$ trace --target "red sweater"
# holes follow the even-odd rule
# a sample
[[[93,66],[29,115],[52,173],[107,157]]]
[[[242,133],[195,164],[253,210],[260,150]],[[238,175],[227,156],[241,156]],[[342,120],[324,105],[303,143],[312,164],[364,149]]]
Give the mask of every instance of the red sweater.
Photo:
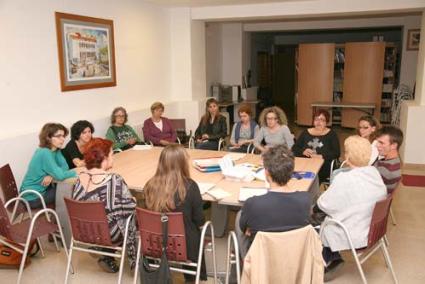
[[[143,130],[144,140],[146,141],[150,141],[155,145],[161,145],[159,140],[165,140],[171,142],[176,142],[176,133],[172,126],[170,121],[168,118],[162,117],[163,128],[162,131],[158,128],[156,127],[151,118],[146,119],[144,122]]]

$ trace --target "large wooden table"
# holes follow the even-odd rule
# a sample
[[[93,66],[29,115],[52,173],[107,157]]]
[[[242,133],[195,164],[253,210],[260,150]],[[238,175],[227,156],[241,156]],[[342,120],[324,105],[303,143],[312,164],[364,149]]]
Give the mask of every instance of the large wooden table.
[[[124,178],[130,189],[138,191],[142,191],[145,184],[155,173],[159,158],[160,153],[163,148],[159,147],[155,147],[150,150],[128,150],[114,155],[114,164],[111,172],[118,173]],[[191,178],[197,182],[206,182],[216,184],[216,187],[225,190],[231,195],[212,204],[211,218],[213,222],[216,236],[223,236],[227,223],[227,209],[228,205],[237,206],[243,205],[238,201],[240,187],[245,186],[264,187],[264,182],[260,181],[244,182],[237,182],[225,180],[221,172],[207,173],[203,173],[190,166]],[[321,159],[295,158],[295,171],[310,171],[316,174],[316,179],[300,179],[302,180],[291,179],[287,185],[289,188],[301,191],[310,191],[314,200],[318,193],[319,184],[317,174],[323,162]],[[74,178],[63,182],[59,182],[56,195],[56,210],[60,219],[67,244],[69,244],[70,236],[68,217],[63,198],[71,196],[71,190],[76,179]],[[195,159],[217,157],[221,157],[229,153],[222,151],[213,151],[188,149],[191,160]],[[261,155],[248,154],[244,157],[236,162],[238,164],[247,162],[255,164],[261,164]],[[205,193],[202,198],[206,201],[217,201]]]
[[[112,171],[121,175],[127,183],[129,187],[134,190],[142,190],[147,181],[155,174],[159,158],[160,153],[163,148],[159,147],[154,147],[153,149],[140,151],[136,150],[129,150],[114,155],[114,163]],[[246,182],[237,182],[225,180],[221,172],[203,173],[190,166],[191,178],[197,182],[206,182],[216,184],[216,187],[224,190],[232,195],[218,201],[218,204],[240,206],[242,205],[238,200],[240,187],[245,186],[252,186],[259,187],[264,186],[264,182],[260,181]],[[317,175],[320,168],[323,163],[323,159],[295,158],[295,171],[309,171],[313,172]],[[221,157],[229,153],[222,151],[213,151],[188,149],[191,160],[203,158]],[[287,186],[292,189],[300,191],[307,191],[312,189],[313,179],[291,179]],[[261,164],[261,155],[248,154],[243,158],[235,162],[238,164],[247,162],[254,164]],[[203,200],[214,201],[209,195],[204,193]]]

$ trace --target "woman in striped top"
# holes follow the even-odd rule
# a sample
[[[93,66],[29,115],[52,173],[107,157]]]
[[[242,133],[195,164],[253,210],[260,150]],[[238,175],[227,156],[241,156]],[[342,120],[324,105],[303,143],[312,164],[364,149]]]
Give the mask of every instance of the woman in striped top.
[[[100,138],[94,138],[89,142],[84,150],[84,159],[87,170],[81,172],[72,194],[73,199],[80,201],[101,201],[104,203],[111,236],[111,240],[113,244],[118,246],[122,245],[124,237],[126,221],[129,216],[133,214],[136,206],[136,202],[129,190],[126,183],[120,175],[107,172],[112,166],[113,160],[112,142],[108,140]],[[136,229],[134,223],[130,223],[127,244],[127,250],[131,269],[135,267],[136,251],[136,242],[135,237]],[[120,270],[113,257],[103,256],[97,262],[105,271],[114,273]],[[105,251],[108,249],[98,248],[100,250]]]

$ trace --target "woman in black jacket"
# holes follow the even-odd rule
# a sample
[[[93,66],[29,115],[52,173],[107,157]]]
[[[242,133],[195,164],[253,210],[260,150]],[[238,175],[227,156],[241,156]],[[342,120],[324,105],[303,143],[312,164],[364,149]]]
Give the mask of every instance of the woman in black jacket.
[[[206,103],[206,114],[202,117],[198,127],[195,132],[196,146],[197,149],[212,150],[217,150],[220,138],[225,138],[227,134],[227,127],[226,118],[219,113],[218,102],[213,98],[209,98]]]
[[[155,174],[147,183],[144,188],[145,196],[145,205],[148,210],[159,212],[182,212],[185,228],[187,255],[188,259],[197,263],[200,244],[201,233],[200,228],[204,223],[203,206],[201,195],[198,185],[190,178],[189,161],[189,156],[185,149],[180,145],[168,145],[162,151],[159,160],[158,167]],[[205,262],[203,258],[201,270],[201,280],[207,280]],[[184,274],[186,281],[194,281],[196,276]],[[190,269],[188,266],[184,268]]]

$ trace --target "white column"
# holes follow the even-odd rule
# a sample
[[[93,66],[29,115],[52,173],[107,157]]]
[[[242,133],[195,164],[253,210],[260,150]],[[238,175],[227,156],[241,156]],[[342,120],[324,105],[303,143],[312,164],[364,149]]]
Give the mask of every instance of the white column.
[[[425,135],[425,125],[424,121],[425,115],[425,40],[422,39],[420,43],[417,65],[415,101],[407,101],[403,102],[401,110],[400,125],[401,129],[403,130],[405,139],[401,149],[402,158],[404,163],[417,164],[425,164],[425,153],[424,149]],[[423,11],[421,26],[421,34],[425,35],[425,14]]]

